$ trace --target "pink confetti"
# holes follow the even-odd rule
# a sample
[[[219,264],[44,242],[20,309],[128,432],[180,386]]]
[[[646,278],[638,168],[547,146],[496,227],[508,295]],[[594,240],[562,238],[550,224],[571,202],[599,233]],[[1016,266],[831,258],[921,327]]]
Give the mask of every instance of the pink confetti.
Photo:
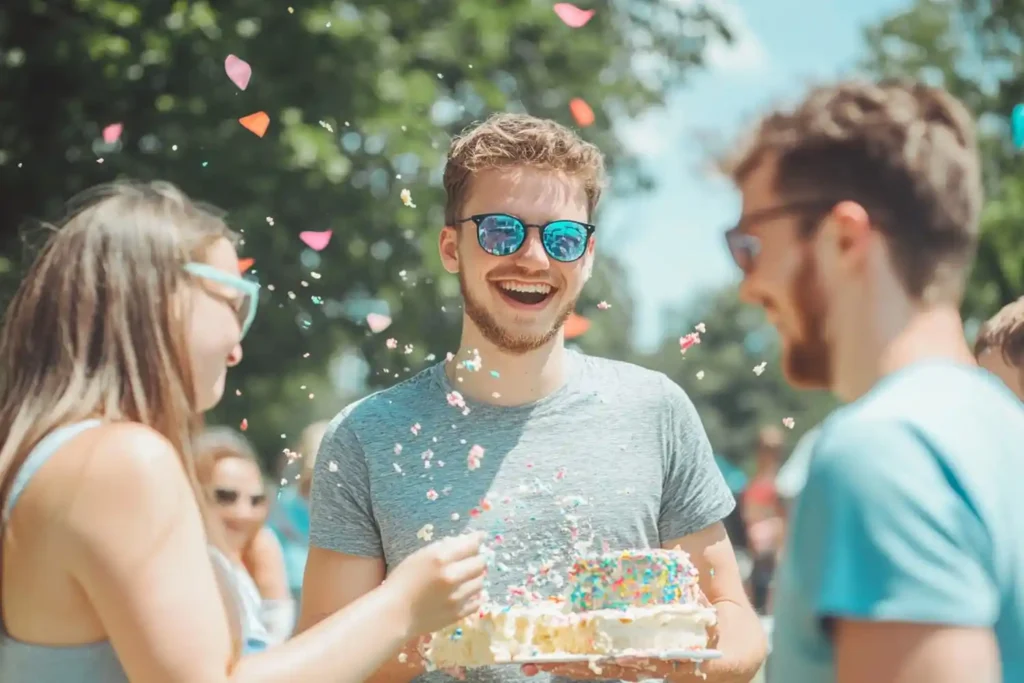
[[[685,353],[691,347],[700,343],[701,342],[699,333],[695,332],[686,335],[679,340],[681,353]]]
[[[123,123],[115,123],[107,126],[103,129],[102,134],[103,139],[106,144],[113,144],[118,141],[123,131]]]
[[[468,456],[468,470],[474,470],[479,469],[481,465],[481,461],[484,455],[485,451],[480,445],[475,445],[471,447]]]
[[[421,429],[421,426],[418,422],[411,427],[411,431],[413,435],[417,435],[419,434]]]
[[[397,340],[393,338],[390,338],[385,341],[387,349],[396,349],[398,344]]]
[[[332,230],[325,231],[304,231],[299,234],[299,237],[307,246],[316,251],[321,251],[327,246],[332,236]]]
[[[553,8],[558,17],[568,26],[572,28],[582,28],[594,15],[594,10],[583,10],[570,3],[556,3]]]
[[[436,501],[438,498],[438,493],[434,489],[430,489],[426,494],[427,499],[431,501]]]
[[[393,320],[388,316],[376,313],[371,313],[366,316],[366,321],[370,329],[374,333],[380,333],[389,327]]]
[[[252,68],[248,63],[234,55],[230,54],[225,60],[225,71],[230,80],[241,90],[246,90],[252,75]]]
[[[464,398],[458,391],[453,391],[446,395],[446,399],[449,405],[453,407],[461,408],[465,408],[466,406]]]
[[[782,420],[783,425],[789,429],[793,429],[795,425],[795,420],[791,417],[787,417]]]
[[[606,310],[610,308],[611,306],[612,305],[605,301],[602,301],[597,304],[597,308],[601,310]]]

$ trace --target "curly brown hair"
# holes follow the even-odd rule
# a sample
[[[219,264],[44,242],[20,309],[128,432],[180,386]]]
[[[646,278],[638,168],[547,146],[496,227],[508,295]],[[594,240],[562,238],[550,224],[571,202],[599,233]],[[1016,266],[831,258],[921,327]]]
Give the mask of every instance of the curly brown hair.
[[[837,202],[847,200],[861,204],[870,215],[873,225],[886,236],[896,273],[910,296],[929,302],[959,302],[976,247],[983,196],[980,161],[972,116],[963,104],[945,90],[901,79],[876,82],[855,80],[813,89],[795,109],[774,111],[759,122],[749,143],[719,165],[738,185],[767,159],[776,162],[776,191],[787,200],[810,195]],[[809,232],[822,217],[805,222]]]
[[[974,350],[975,357],[979,357],[988,350],[998,351],[1007,363],[1016,367],[1024,366],[1024,296],[1005,306],[994,316],[983,324],[979,330],[975,343]]]
[[[592,218],[606,182],[604,157],[596,146],[582,139],[570,129],[554,121],[524,114],[498,113],[483,122],[469,128],[453,140],[448,153],[443,182],[446,193],[445,218],[446,225],[455,226],[460,218],[473,175],[482,170],[527,167],[559,173],[579,179],[587,195],[588,218]]]

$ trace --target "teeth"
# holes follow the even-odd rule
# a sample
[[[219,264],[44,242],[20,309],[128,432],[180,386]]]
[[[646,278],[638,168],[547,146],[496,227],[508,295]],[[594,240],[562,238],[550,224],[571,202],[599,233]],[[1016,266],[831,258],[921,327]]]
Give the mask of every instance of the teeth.
[[[522,292],[546,294],[550,292],[552,288],[550,285],[540,283],[536,284],[512,282],[502,282],[498,285],[506,290]]]

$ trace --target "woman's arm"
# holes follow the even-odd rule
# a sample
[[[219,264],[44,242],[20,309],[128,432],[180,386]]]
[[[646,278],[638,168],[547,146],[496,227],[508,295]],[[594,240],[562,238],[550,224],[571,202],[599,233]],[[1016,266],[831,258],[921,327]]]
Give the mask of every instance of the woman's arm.
[[[436,619],[454,619],[474,607],[482,584],[483,562],[479,555],[479,538],[423,550],[419,564],[291,641],[236,663],[227,614],[207,552],[206,537],[197,502],[176,454],[168,441],[141,425],[112,425],[107,427],[77,483],[77,491],[64,522],[68,537],[64,560],[74,571],[131,681],[151,683],[266,683],[300,680],[361,681],[397,653],[404,643],[424,631],[437,628]]]

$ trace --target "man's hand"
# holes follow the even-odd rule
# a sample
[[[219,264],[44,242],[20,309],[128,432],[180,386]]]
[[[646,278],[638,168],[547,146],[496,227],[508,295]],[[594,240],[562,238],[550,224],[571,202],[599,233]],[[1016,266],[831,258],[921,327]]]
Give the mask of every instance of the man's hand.
[[[564,664],[526,664],[521,668],[523,675],[532,676],[545,672],[577,680],[618,680],[630,682],[644,681],[650,679],[664,679],[668,681],[680,681],[699,680],[703,678],[698,663],[693,661],[667,660],[632,657],[621,657],[614,659]]]

